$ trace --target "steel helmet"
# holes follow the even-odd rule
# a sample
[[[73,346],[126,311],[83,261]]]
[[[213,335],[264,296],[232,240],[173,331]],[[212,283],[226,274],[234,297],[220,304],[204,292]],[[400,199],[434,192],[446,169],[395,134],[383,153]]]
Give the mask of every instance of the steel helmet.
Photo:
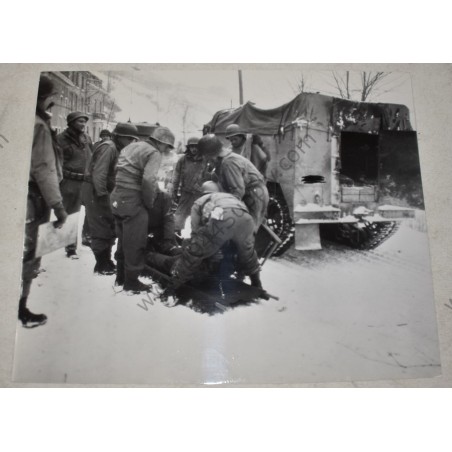
[[[74,121],[80,118],[84,118],[87,122],[89,119],[89,117],[85,114],[81,112],[77,111],[73,112],[71,112],[67,117],[67,124],[69,124]]]
[[[173,149],[174,149],[175,137],[173,133],[171,132],[169,128],[161,126],[159,126],[152,132],[151,137],[155,140],[161,143],[168,145]]]
[[[115,129],[113,130],[113,134],[117,136],[129,137],[131,138],[138,139],[138,131],[136,126],[131,123],[125,123],[119,122],[118,124],[117,122]]]
[[[158,126],[158,125],[145,122],[140,122],[142,123],[134,123],[137,128],[139,137],[145,138],[149,138],[152,134],[152,133]]]
[[[239,135],[243,135],[246,136],[246,134],[245,132],[241,130],[240,126],[236,124],[231,124],[227,126],[225,133],[226,133],[226,137],[227,139],[231,137]]]
[[[197,146],[199,142],[199,138],[195,137],[190,137],[187,142],[187,147],[190,146]]]
[[[200,139],[198,144],[198,148],[199,152],[203,155],[211,155],[220,152],[222,148],[222,144],[219,138],[213,134],[207,134]]]
[[[220,190],[220,188],[218,184],[212,181],[207,181],[203,183],[201,187],[202,191],[203,194],[214,193],[221,191]]]

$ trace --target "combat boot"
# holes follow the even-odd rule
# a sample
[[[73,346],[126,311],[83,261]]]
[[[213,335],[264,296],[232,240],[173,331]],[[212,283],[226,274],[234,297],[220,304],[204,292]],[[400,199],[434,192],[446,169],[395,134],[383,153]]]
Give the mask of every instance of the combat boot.
[[[263,289],[262,284],[260,278],[260,272],[257,272],[249,276],[250,277],[251,285],[252,286],[261,289]]]
[[[67,249],[66,252],[66,257],[70,258],[71,259],[75,260],[79,259],[79,257],[75,249]]]
[[[116,268],[114,264],[109,258],[108,254],[108,250],[104,251],[95,254],[96,262],[94,269],[94,273],[101,275],[111,275],[115,274]]]
[[[112,261],[111,256],[111,249],[106,249],[108,250],[105,250],[105,266],[114,272],[116,272],[116,266],[114,262]]]
[[[150,292],[152,287],[148,285],[143,283],[137,279],[128,279],[127,277],[124,283],[123,290],[126,291],[130,292],[133,294],[139,294],[142,292]]]
[[[43,314],[35,314],[28,310],[29,309],[25,306],[26,302],[26,297],[20,300],[20,305],[18,317],[22,324],[26,328],[33,328],[45,324],[47,320],[47,316]]]

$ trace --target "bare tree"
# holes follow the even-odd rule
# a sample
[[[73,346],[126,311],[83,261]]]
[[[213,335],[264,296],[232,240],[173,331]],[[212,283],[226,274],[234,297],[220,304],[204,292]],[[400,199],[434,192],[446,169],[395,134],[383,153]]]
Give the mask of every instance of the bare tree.
[[[359,82],[356,88],[353,88],[354,85],[351,80],[350,71],[346,71],[344,75],[341,75],[335,72],[332,73],[335,83],[335,85],[340,97],[346,99],[352,99],[355,97],[362,101],[366,101],[372,95],[377,94],[380,85],[383,79],[387,77],[390,73],[380,72],[368,72],[364,71],[360,73],[360,77]]]
[[[302,73],[301,72],[301,76],[297,83],[297,88],[298,92],[303,93],[306,91],[306,87],[307,83],[305,75]]]
[[[370,94],[375,91],[380,83],[390,73],[378,72],[375,73],[363,71],[361,75],[362,88],[361,95],[361,101],[366,101]]]
[[[288,82],[294,93],[297,94],[303,93],[307,91],[308,87],[308,81],[306,75],[302,72],[299,77],[295,82],[295,87],[289,80]]]
[[[181,117],[183,141],[182,145],[185,146],[188,140],[192,134],[197,136],[200,131],[198,123],[196,125],[196,109],[192,103],[186,100],[183,100],[178,107],[181,114],[180,119]]]
[[[335,81],[337,89],[338,89],[340,97],[346,99],[351,99],[350,88],[350,75],[349,71],[346,71],[345,76],[338,75],[334,70],[332,74]]]

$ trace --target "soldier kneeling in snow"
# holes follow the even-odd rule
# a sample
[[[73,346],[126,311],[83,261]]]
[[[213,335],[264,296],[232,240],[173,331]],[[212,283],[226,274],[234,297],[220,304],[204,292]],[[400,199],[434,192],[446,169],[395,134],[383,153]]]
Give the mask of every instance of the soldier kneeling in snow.
[[[254,222],[245,204],[230,194],[218,192],[218,185],[213,182],[204,182],[203,188],[204,195],[195,202],[191,211],[192,235],[187,245],[183,247],[182,254],[176,258],[171,258],[161,263],[171,274],[171,285],[166,291],[166,296],[170,295],[183,284],[194,278],[204,261],[217,255],[225,244],[230,241],[235,245],[237,256],[238,265],[244,274],[249,275],[252,286],[262,288],[260,277],[260,268],[258,258],[255,249]],[[155,263],[152,256],[148,256],[148,262]]]

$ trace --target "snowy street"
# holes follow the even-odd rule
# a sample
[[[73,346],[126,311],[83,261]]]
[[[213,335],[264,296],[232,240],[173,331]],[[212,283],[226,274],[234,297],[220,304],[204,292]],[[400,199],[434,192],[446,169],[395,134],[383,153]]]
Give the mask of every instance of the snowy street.
[[[93,276],[94,258],[90,248],[79,246],[79,260],[67,259],[62,249],[42,258],[44,270],[33,283],[29,305],[34,312],[43,312],[49,317],[46,326],[26,330],[18,324],[14,378],[16,382],[58,383],[181,385],[218,384],[224,383],[241,385],[310,383],[432,377],[441,373],[427,234],[402,225],[398,232],[374,251],[358,251],[327,243],[321,251],[301,252],[291,249],[282,257],[267,261],[262,272],[263,288],[280,298],[238,307],[216,315],[200,314],[183,305],[168,308],[159,303],[142,303],[142,295],[128,296],[113,287],[114,276]]]

